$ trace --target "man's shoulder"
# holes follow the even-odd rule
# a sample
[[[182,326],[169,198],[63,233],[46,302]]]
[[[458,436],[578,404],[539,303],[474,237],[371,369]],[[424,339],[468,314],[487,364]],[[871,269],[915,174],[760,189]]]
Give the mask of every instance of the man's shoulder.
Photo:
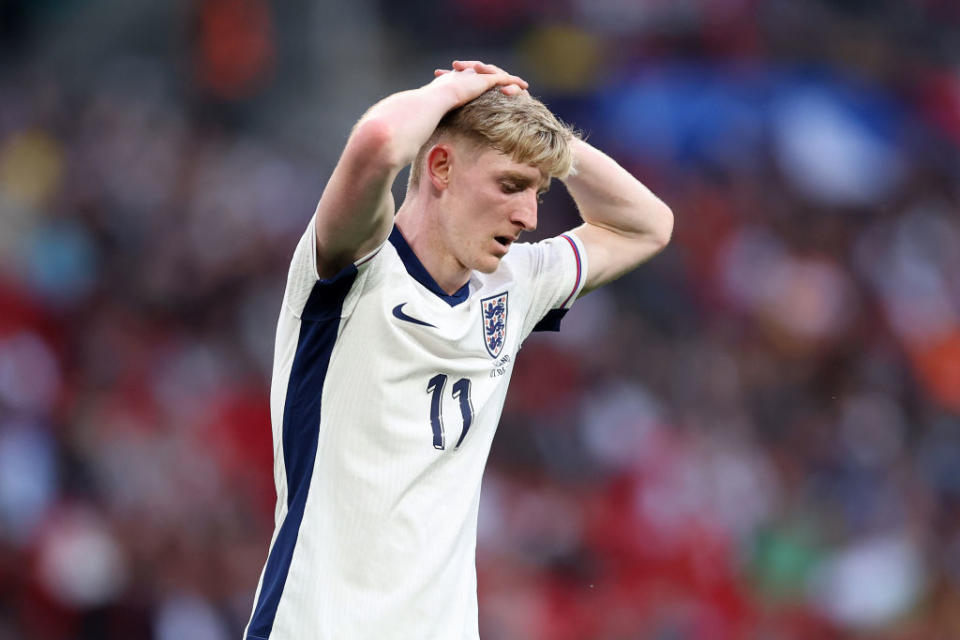
[[[544,259],[545,254],[555,249],[558,242],[565,243],[563,237],[567,234],[529,242],[519,242],[512,244],[508,253],[502,258],[497,270],[490,274],[485,274],[488,279],[504,279],[517,280],[524,282],[538,271]]]
[[[572,240],[565,239],[571,234],[567,232],[559,235],[535,241],[514,243],[507,254],[501,262],[501,268],[505,267],[514,270],[525,270],[529,271],[535,269],[546,253],[557,250],[557,246],[562,247],[574,244]]]
[[[489,273],[475,272],[472,280],[474,284],[471,288],[471,295],[478,295],[482,298],[496,293],[527,289],[531,282],[536,260],[535,256],[537,249],[534,243],[514,243],[507,254],[502,258],[496,270]]]

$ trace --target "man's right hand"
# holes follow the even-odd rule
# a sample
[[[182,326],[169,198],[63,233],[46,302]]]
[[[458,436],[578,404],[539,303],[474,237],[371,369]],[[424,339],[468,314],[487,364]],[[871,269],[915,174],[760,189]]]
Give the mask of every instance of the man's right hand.
[[[318,203],[316,214],[317,264],[319,276],[326,277],[372,250],[385,240],[392,226],[395,207],[390,188],[398,172],[411,162],[447,112],[474,99],[493,87],[499,87],[505,95],[516,95],[528,89],[527,81],[493,65],[477,61],[454,61],[451,69],[438,69],[432,82],[419,88],[391,95],[373,106],[356,125]]]
[[[526,90],[529,86],[527,82],[518,76],[510,74],[497,66],[479,61],[462,61],[454,60],[451,69],[438,69],[434,71],[435,79],[432,84],[440,86],[449,86],[454,90],[457,102],[455,106],[459,106],[474,99],[493,87],[500,86],[502,92],[506,95],[516,95]]]

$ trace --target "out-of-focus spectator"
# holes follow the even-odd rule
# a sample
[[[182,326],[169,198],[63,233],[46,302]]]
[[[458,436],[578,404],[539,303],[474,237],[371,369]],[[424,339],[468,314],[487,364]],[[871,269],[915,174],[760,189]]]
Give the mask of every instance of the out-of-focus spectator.
[[[521,71],[550,105],[656,188],[678,215],[674,242],[664,255],[573,309],[558,339],[525,344],[485,478],[477,547],[482,638],[565,640],[632,638],[921,640],[960,637],[960,181],[957,58],[960,14],[951,2],[616,1],[352,3],[343,16],[301,1],[284,5],[253,0],[207,0],[179,5],[8,1],[0,10],[0,436],[0,639],[239,638],[250,609],[274,516],[268,385],[275,323],[287,263],[334,161],[324,124],[357,118],[333,92],[377,74],[406,87],[411,60],[423,60],[423,72],[474,52]],[[577,221],[570,204],[553,192],[542,208],[541,234],[554,234]]]

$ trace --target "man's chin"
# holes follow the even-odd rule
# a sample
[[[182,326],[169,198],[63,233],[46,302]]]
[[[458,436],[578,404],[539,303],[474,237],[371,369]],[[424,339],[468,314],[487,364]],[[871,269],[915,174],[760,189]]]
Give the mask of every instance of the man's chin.
[[[482,260],[478,260],[476,265],[474,266],[474,270],[482,273],[489,274],[497,270],[501,261],[501,257],[491,255],[487,255]]]

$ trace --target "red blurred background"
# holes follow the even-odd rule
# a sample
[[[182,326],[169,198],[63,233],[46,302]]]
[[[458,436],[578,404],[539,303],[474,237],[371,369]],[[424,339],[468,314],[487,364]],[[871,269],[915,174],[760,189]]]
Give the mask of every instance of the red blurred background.
[[[960,10],[950,1],[613,0],[312,3],[259,0],[183,0],[175,3],[4,0],[0,13],[0,640],[240,638],[269,542],[274,506],[268,396],[273,337],[287,263],[353,122],[375,99],[425,82],[452,58],[483,58],[526,77],[534,93],[628,167],[671,205],[677,220],[673,244],[647,266],[576,304],[559,335],[528,340],[520,360],[484,482],[478,548],[481,633],[485,639],[926,640],[960,637]],[[576,224],[574,206],[559,187],[541,208],[539,238]]]

